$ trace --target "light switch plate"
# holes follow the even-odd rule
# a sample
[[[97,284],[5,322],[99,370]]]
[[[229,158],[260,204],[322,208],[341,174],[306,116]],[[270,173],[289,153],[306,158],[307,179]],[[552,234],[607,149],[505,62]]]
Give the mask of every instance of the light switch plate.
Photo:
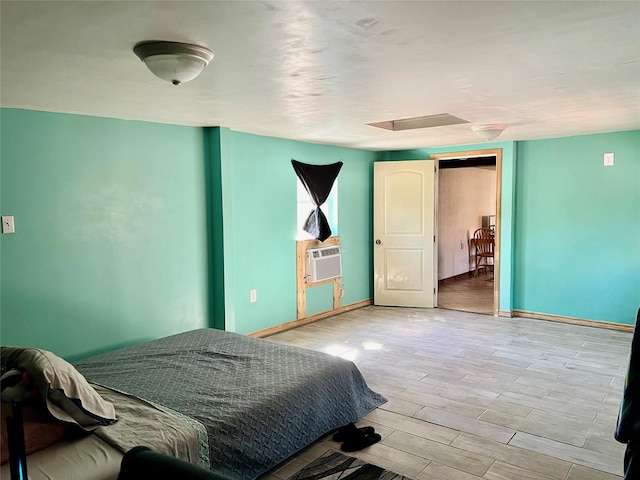
[[[3,216],[1,217],[2,227],[2,233],[4,234],[15,233],[14,218],[13,216]]]
[[[614,153],[605,153],[604,156],[604,166],[613,166],[614,164]]]

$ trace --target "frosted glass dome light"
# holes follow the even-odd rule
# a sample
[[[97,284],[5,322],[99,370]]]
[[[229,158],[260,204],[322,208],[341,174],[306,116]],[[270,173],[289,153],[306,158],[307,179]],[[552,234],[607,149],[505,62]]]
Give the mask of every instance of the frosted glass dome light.
[[[164,41],[145,41],[135,45],[133,51],[147,66],[151,72],[158,77],[175,85],[179,85],[192,80],[197,77],[213,58],[213,52],[207,48],[198,45]]]
[[[471,127],[474,133],[481,138],[486,141],[492,140],[496,138],[507,128],[507,124],[488,124],[484,125],[479,125]]]

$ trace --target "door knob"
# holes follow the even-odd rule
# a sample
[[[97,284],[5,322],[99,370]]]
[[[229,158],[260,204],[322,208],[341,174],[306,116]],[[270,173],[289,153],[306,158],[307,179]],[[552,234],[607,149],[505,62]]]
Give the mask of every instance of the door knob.
[[[381,245],[382,243],[380,239],[376,239],[375,244],[377,245]]]

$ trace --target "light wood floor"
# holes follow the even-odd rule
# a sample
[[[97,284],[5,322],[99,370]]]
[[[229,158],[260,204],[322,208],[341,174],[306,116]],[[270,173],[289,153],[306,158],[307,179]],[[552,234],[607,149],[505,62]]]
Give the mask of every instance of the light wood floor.
[[[463,275],[442,281],[438,288],[438,306],[441,308],[493,315],[494,311],[494,279],[493,272],[487,273],[485,269],[482,269],[476,278],[472,275]]]
[[[336,354],[353,360],[359,367],[371,388],[386,396],[389,401],[363,419],[359,425],[372,425],[383,437],[381,442],[352,455],[419,480],[549,480],[609,480],[621,478],[624,447],[613,439],[631,339],[631,333],[523,318],[509,319],[441,309],[415,309],[388,307],[367,307],[268,337],[272,340]],[[340,450],[328,435],[267,475],[271,479],[285,479],[330,449]]]

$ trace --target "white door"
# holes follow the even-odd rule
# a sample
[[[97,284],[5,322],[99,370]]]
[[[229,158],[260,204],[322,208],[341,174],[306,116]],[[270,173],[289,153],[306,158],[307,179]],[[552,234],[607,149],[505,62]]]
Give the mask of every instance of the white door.
[[[407,161],[374,162],[374,305],[418,307],[434,307],[434,279],[435,275],[434,254],[435,176],[433,160]]]

